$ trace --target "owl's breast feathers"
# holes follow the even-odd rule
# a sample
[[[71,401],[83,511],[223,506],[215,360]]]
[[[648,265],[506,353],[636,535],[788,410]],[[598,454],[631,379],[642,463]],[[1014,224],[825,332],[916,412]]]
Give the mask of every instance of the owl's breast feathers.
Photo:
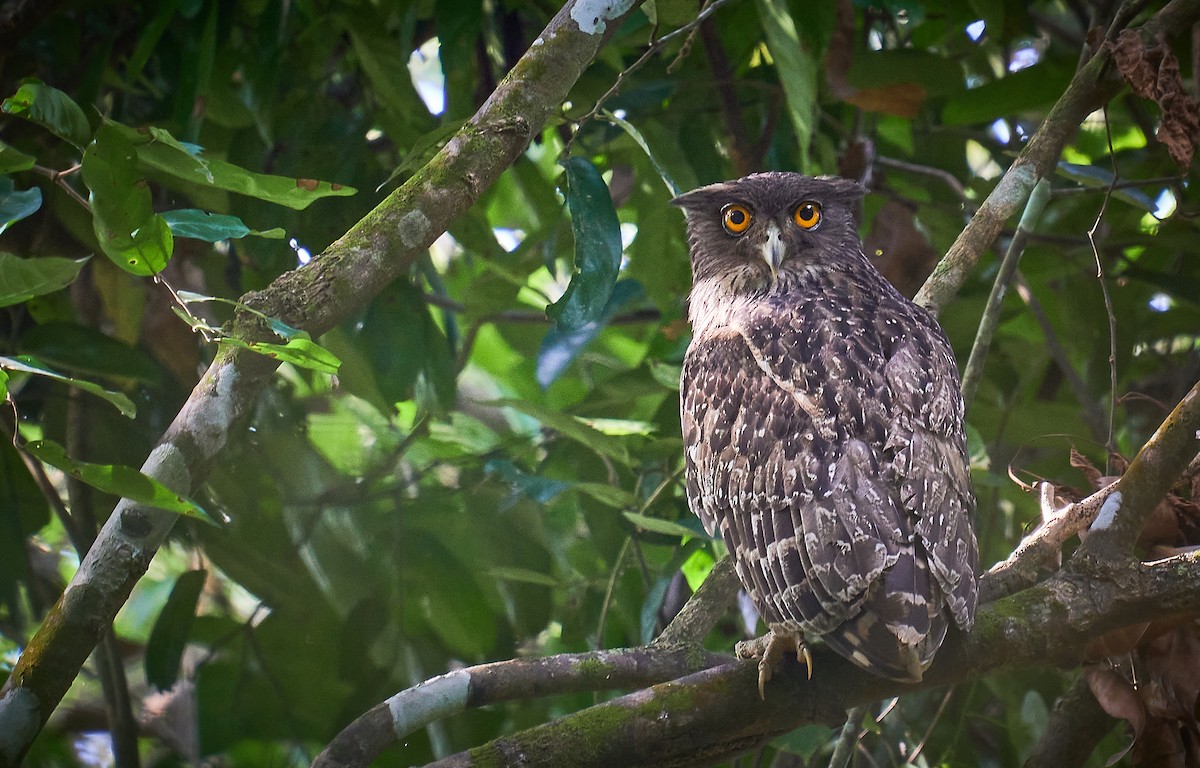
[[[971,521],[974,508],[955,363],[949,346],[934,319],[899,295],[871,269],[822,274],[800,274],[759,295],[740,294],[715,281],[698,282],[692,293],[693,338],[682,373],[681,401],[688,499],[710,533],[719,530],[734,555],[738,571],[767,623],[823,635],[827,643],[865,669],[896,679],[919,680],[947,632],[947,613],[965,630],[972,624],[976,600],[976,544]]]

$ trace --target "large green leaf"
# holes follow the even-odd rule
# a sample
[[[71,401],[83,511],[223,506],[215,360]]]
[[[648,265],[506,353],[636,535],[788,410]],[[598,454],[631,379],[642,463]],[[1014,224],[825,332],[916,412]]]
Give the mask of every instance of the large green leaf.
[[[42,126],[82,150],[87,145],[92,132],[86,116],[81,107],[65,93],[34,78],[25,79],[16,93],[4,101],[0,108],[5,113],[25,118]]]
[[[223,337],[218,342],[247,349],[268,357],[300,367],[328,374],[336,374],[341,364],[340,360],[327,350],[309,338],[299,337],[289,339],[284,345],[266,342],[246,342],[234,337]]]
[[[807,164],[808,148],[813,133],[817,113],[816,106],[818,65],[812,54],[808,52],[802,44],[786,0],[755,0],[767,42],[767,46],[775,65],[799,148],[798,156],[802,164]]]
[[[35,187],[25,190],[15,190],[13,180],[7,177],[0,177],[0,235],[11,225],[31,215],[40,208],[42,200],[41,190]]]
[[[104,122],[97,131],[95,138],[85,151],[82,166],[83,178],[91,193],[95,234],[105,255],[121,268],[136,275],[147,276],[161,272],[172,255],[173,239],[167,222],[153,212],[150,190],[139,173],[135,148],[122,131],[109,122]]]
[[[137,502],[212,523],[211,519],[196,502],[185,496],[172,491],[160,482],[131,467],[117,464],[100,464],[77,461],[68,456],[64,447],[50,439],[27,442],[22,448],[36,458],[99,490]]]
[[[21,349],[44,364],[72,371],[77,374],[135,380],[153,385],[160,384],[163,371],[150,355],[141,349],[127,344],[92,327],[69,322],[51,321],[32,327],[21,338]]]
[[[178,679],[183,653],[189,638],[198,602],[207,574],[206,570],[189,570],[179,575],[164,606],[155,623],[146,646],[144,665],[147,682],[160,691],[170,689]]]
[[[111,122],[104,125],[119,134],[134,148],[138,161],[155,170],[186,182],[210,186],[299,210],[324,197],[333,196],[348,196],[357,193],[354,188],[329,182],[256,173],[224,161],[203,156],[196,147],[178,141],[162,128],[152,128],[142,132]]]
[[[562,332],[576,331],[600,319],[608,303],[616,281],[622,253],[620,227],[610,193],[598,169],[587,158],[573,157],[565,163],[567,182],[567,205],[570,210],[575,241],[575,271],[568,287],[560,299],[546,311],[556,322]]]
[[[9,253],[0,252],[0,307],[22,303],[34,297],[54,292],[63,288],[73,282],[88,258],[76,260],[54,257],[48,257],[24,259]]]

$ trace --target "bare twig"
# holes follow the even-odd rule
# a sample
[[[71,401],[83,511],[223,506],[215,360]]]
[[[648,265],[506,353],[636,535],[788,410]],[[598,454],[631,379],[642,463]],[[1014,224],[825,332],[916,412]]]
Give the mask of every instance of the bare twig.
[[[1109,364],[1110,382],[1108,424],[1106,440],[1106,473],[1111,473],[1111,458],[1116,452],[1114,437],[1117,395],[1116,346],[1116,317],[1104,272],[1103,261],[1096,243],[1096,236],[1113,191],[1118,175],[1107,109],[1103,111],[1107,142],[1112,168],[1112,180],[1102,200],[1101,205],[1094,222],[1087,234],[1095,258],[1096,276],[1102,294],[1108,322],[1109,340]]]

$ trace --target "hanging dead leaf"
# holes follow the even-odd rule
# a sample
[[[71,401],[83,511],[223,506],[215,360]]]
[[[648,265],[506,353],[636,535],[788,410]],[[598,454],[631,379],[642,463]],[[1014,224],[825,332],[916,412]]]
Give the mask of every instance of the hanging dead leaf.
[[[1200,105],[1188,93],[1182,79],[1178,60],[1167,44],[1164,35],[1158,35],[1154,45],[1147,45],[1137,31],[1126,28],[1113,41],[1106,44],[1119,71],[1136,95],[1156,101],[1161,109],[1161,120],[1155,136],[1167,149],[1177,164],[1182,167],[1190,165],[1200,130]]]

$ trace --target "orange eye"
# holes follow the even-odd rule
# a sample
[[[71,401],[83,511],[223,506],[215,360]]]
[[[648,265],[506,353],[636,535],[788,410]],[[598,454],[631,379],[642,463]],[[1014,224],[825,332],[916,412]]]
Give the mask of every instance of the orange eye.
[[[814,229],[819,223],[821,219],[821,209],[819,203],[808,201],[800,204],[793,213],[793,219],[797,225],[806,230]]]
[[[725,230],[732,235],[739,235],[747,230],[752,222],[753,217],[749,209],[740,204],[728,204],[722,210],[722,223]]]

